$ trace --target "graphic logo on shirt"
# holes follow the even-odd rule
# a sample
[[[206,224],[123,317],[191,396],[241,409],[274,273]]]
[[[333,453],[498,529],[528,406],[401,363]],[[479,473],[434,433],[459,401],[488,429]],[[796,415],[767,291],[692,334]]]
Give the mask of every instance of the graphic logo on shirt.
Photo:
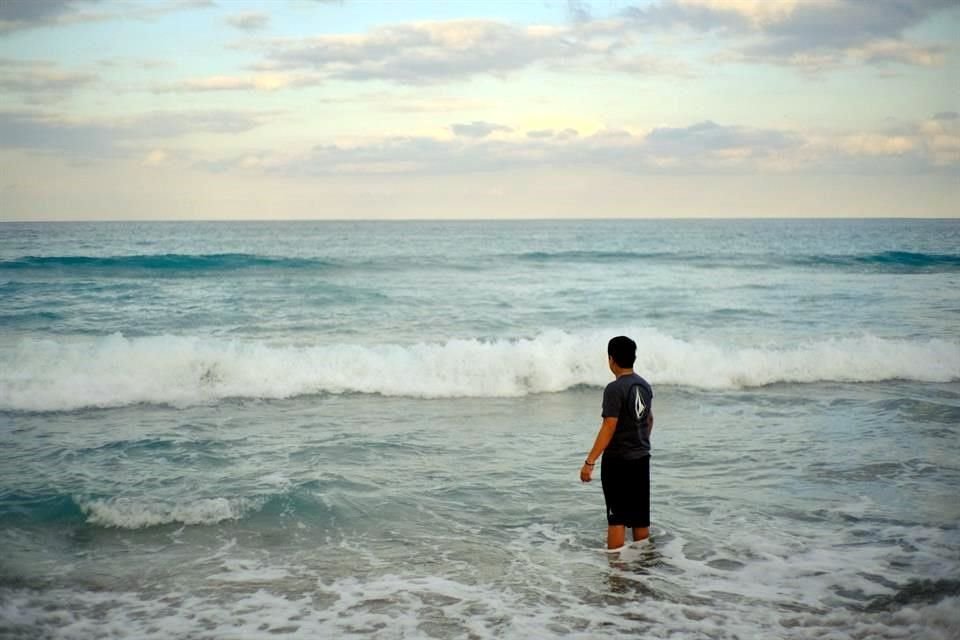
[[[645,409],[645,406],[642,399],[642,395],[639,389],[640,388],[636,388],[635,395],[635,408],[636,416],[638,420],[641,418],[643,413]]]

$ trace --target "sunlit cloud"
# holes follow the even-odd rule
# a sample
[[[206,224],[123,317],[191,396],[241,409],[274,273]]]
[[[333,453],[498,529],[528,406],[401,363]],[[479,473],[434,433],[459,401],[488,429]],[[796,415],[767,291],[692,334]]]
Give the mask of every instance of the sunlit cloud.
[[[562,38],[565,29],[545,27],[521,27],[488,20],[453,20],[455,21],[400,24],[376,28],[365,34],[329,35],[290,40],[277,40],[272,42],[260,67],[265,70],[287,70],[310,69],[338,79],[359,80],[379,79],[408,84],[425,84],[482,74],[505,73],[522,69],[538,61],[561,58],[575,50],[573,45]]]
[[[203,168],[219,171],[250,169],[295,176],[351,174],[380,174],[443,175],[557,167],[573,169],[602,169],[628,174],[770,173],[839,171],[853,173],[904,169],[919,170],[960,169],[960,119],[938,119],[910,124],[901,131],[816,133],[766,129],[704,121],[684,127],[660,127],[642,133],[609,128],[579,136],[575,130],[531,130],[518,137],[495,139],[488,137],[492,131],[513,129],[490,123],[469,123],[472,133],[449,139],[420,136],[395,136],[347,144],[322,144],[302,153],[253,152],[205,163]]]
[[[192,78],[175,83],[155,87],[153,92],[162,93],[218,92],[225,91],[274,91],[294,87],[303,87],[316,86],[323,83],[323,79],[318,77],[304,74],[294,74],[262,72],[248,75],[221,75]]]

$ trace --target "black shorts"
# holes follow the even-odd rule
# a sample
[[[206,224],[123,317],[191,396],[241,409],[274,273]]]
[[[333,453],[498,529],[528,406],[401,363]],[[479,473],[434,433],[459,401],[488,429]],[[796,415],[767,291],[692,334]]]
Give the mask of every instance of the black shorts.
[[[601,480],[606,505],[608,525],[621,525],[632,528],[650,527],[650,474],[649,469],[650,457],[646,456],[642,458],[629,460],[602,457]]]

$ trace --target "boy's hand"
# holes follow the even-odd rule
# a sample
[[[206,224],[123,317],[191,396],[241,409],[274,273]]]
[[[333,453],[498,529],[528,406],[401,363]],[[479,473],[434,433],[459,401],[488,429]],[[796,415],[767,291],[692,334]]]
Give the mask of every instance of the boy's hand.
[[[583,464],[580,471],[580,478],[582,482],[591,482],[592,478],[593,467],[586,464]]]

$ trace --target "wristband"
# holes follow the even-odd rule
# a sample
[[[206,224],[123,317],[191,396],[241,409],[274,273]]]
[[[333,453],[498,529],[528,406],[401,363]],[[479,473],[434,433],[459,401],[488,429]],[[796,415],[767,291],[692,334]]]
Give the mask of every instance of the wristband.
[[[589,462],[585,460],[584,464],[591,467],[595,466],[595,463],[589,463]]]

